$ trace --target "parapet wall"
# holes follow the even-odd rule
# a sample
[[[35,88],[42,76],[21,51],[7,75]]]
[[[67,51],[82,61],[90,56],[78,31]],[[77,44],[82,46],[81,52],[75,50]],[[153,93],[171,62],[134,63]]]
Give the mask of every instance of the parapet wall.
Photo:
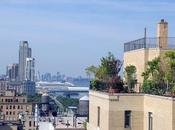
[[[131,125],[132,129],[137,130],[148,130],[148,114],[150,111],[153,115],[153,129],[156,130],[175,130],[174,124],[175,118],[175,99],[171,97],[158,96],[154,95],[144,94],[128,94],[122,93],[112,94],[100,92],[92,91],[90,91],[90,110],[88,130],[97,129],[97,107],[100,107],[100,130],[125,130],[124,127],[124,112],[127,111],[131,111]]]

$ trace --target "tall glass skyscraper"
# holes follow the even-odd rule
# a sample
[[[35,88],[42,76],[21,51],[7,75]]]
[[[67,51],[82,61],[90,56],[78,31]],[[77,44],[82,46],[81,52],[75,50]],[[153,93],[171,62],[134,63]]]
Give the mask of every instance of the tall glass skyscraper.
[[[19,81],[24,81],[25,79],[25,75],[26,61],[27,58],[31,58],[32,56],[32,52],[31,47],[30,49],[27,41],[22,41],[20,42],[19,51]]]
[[[26,62],[25,71],[25,80],[34,81],[35,81],[35,59],[33,58],[26,58]]]

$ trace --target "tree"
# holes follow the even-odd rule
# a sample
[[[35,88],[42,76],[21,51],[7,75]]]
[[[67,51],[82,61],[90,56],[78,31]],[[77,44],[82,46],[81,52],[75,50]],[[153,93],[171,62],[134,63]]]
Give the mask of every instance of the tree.
[[[165,75],[162,68],[162,63],[161,65],[162,60],[161,57],[156,57],[158,58],[154,58],[152,61],[148,61],[147,65],[147,69],[142,74],[142,75],[144,78],[143,86],[142,87],[142,91],[146,93],[155,94],[161,95],[165,93],[166,89],[165,84],[166,84],[164,79]]]
[[[91,78],[92,73],[94,75],[95,75],[97,70],[97,67],[96,67],[92,65],[88,67],[85,69],[85,70],[88,77]]]
[[[122,90],[123,88],[123,83],[119,75],[120,69],[121,71],[122,63],[120,60],[116,59],[114,55],[113,54],[109,52],[108,55],[109,56],[103,57],[102,56],[101,63],[98,67],[97,66],[94,72],[93,70],[95,76],[93,80],[92,80],[90,84],[90,88],[97,90],[104,90],[105,88],[107,89],[112,88],[116,88]]]
[[[134,65],[130,65],[126,67],[125,70],[125,78],[128,85],[129,92],[131,90],[132,90],[137,82],[136,79],[136,67]]]
[[[166,74],[167,78],[166,76],[167,80],[171,83],[174,83],[175,81],[175,51],[169,51],[165,53],[165,55],[166,61],[169,66],[169,68],[166,72]]]
[[[144,79],[147,80],[149,78],[156,78],[154,77],[155,75],[157,79],[157,76],[156,76],[160,71],[160,57],[156,58],[151,61],[148,61],[147,66],[147,67],[146,71],[142,73],[142,76],[144,76]]]

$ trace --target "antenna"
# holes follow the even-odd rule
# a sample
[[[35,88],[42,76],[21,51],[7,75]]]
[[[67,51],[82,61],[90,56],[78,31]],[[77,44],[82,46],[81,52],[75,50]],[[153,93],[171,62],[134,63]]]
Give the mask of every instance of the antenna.
[[[147,36],[147,28],[145,26],[144,31],[144,38],[148,37]]]
[[[147,31],[146,26],[144,29],[144,48],[146,48],[146,43]]]

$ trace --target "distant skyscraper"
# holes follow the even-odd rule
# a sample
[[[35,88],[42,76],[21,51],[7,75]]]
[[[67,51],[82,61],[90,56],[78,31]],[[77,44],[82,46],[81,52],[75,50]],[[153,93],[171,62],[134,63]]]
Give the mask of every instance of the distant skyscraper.
[[[34,81],[35,81],[35,59],[33,58],[26,58],[26,62],[25,71],[25,80]]]
[[[22,41],[20,42],[19,51],[19,81],[24,81],[25,79],[25,75],[26,61],[27,58],[31,58],[32,54],[32,52],[31,47],[30,49],[27,41]]]
[[[6,74],[9,81],[18,81],[19,80],[18,75],[19,65],[17,64],[10,64],[12,65],[8,65],[7,68],[7,73]]]

